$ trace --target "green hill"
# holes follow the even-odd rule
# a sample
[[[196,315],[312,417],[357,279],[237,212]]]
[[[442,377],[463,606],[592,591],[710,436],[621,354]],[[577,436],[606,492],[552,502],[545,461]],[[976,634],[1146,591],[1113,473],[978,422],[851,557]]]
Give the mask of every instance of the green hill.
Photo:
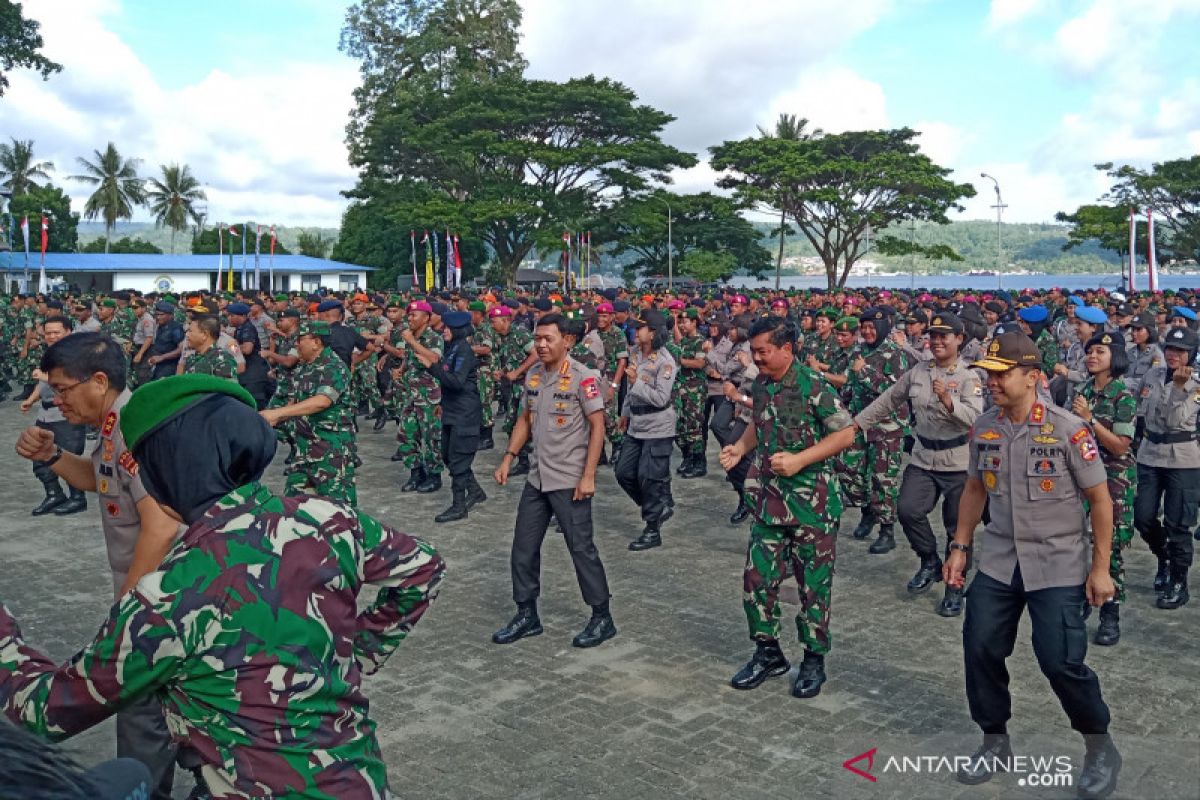
[[[171,233],[169,227],[156,228],[153,223],[133,222],[116,224],[111,237],[112,241],[125,237],[141,239],[157,246],[165,253],[170,253]],[[299,252],[296,239],[301,230],[323,234],[327,239],[336,240],[339,228],[276,226],[277,239],[293,253]],[[78,238],[81,249],[88,242],[104,238],[104,225],[100,222],[80,221],[78,228]],[[191,239],[191,229],[176,236],[176,253],[190,253]],[[269,226],[264,226],[261,253],[269,252]],[[247,243],[247,252],[253,252],[253,236]],[[235,251],[240,253],[241,247],[240,241],[235,247]]]

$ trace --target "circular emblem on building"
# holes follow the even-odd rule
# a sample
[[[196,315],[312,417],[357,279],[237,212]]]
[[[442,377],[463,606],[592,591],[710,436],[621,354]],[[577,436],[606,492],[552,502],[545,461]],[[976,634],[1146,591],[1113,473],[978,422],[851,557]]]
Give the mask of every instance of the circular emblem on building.
[[[154,284],[155,291],[162,293],[174,291],[174,282],[173,278],[167,275],[160,275],[154,279],[153,286]]]

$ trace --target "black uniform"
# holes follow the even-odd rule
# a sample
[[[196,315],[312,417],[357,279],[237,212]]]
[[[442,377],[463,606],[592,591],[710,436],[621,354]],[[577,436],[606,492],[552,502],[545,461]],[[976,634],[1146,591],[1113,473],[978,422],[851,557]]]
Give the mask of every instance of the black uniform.
[[[429,370],[442,386],[442,418],[441,454],[451,476],[453,492],[465,491],[474,481],[472,465],[478,442],[482,416],[482,407],[477,385],[478,358],[472,350],[467,336],[470,328],[454,328],[454,337],[446,346],[441,360],[430,366]]]

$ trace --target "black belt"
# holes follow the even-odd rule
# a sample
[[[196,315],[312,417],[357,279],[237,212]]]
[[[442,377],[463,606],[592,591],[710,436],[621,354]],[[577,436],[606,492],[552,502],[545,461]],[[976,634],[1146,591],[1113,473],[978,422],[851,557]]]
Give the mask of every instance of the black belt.
[[[661,412],[672,406],[659,406],[636,404],[629,404],[629,412],[631,415],[638,416]]]
[[[1144,436],[1151,442],[1155,444],[1171,444],[1188,442],[1197,440],[1197,436],[1196,432],[1191,431],[1168,433],[1162,433],[1146,430]]]
[[[951,439],[941,440],[933,440],[917,435],[917,438],[925,449],[936,451],[949,450],[964,445],[969,441],[969,436],[966,434]]]

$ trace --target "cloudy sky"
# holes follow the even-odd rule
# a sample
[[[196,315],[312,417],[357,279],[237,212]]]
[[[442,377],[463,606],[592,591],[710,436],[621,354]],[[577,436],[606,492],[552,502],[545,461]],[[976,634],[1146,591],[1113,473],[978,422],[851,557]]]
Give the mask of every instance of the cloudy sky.
[[[673,144],[703,155],[710,144],[751,134],[784,112],[798,114],[829,131],[908,125],[920,130],[925,152],[979,190],[964,217],[989,218],[994,195],[981,171],[999,179],[1010,221],[1048,221],[1055,212],[1095,200],[1106,184],[1091,165],[1105,161],[1146,163],[1200,153],[1200,71],[1191,52],[1200,23],[1199,0],[781,0],[524,0],[523,48],[533,77],[564,79],[591,73],[621,79],[649,103],[678,117],[665,134]],[[122,153],[144,159],[144,174],[156,173],[159,163],[185,162],[207,186],[209,220],[253,220],[293,225],[337,225],[355,175],[346,163],[343,132],[358,71],[336,48],[344,6],[339,0],[211,0],[201,6],[157,0],[25,0],[26,14],[42,22],[47,54],[66,68],[47,83],[27,73],[13,73],[11,90],[0,102],[0,136],[35,140],[38,157],[54,161],[61,177],[76,172],[75,159],[114,141]],[[713,173],[703,164],[676,177],[677,191],[712,189]],[[79,207],[85,188],[67,181]]]

